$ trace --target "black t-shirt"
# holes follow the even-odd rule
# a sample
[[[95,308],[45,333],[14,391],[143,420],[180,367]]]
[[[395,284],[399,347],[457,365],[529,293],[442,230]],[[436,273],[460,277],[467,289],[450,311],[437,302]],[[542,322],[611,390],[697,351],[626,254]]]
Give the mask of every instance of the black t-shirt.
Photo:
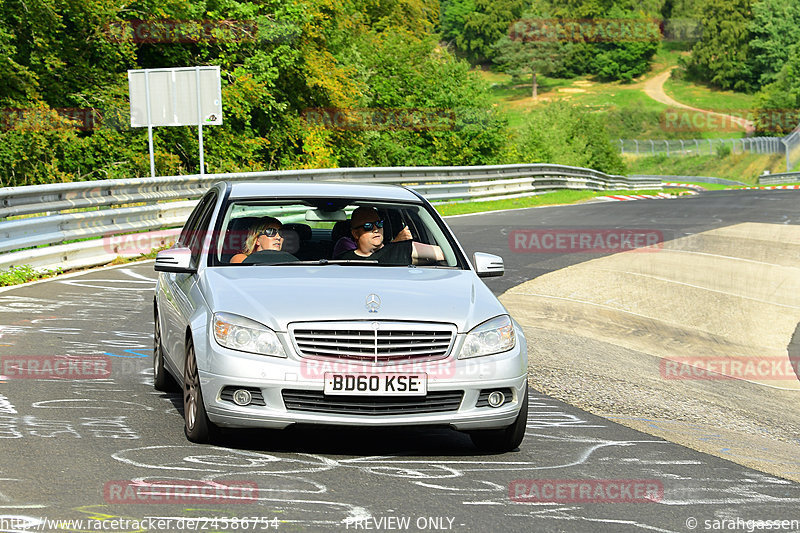
[[[369,256],[363,256],[356,254],[355,250],[346,251],[335,259],[344,260],[376,260],[381,264],[385,264],[408,265],[412,264],[412,252],[413,242],[411,239],[402,241],[385,243],[383,247],[374,252]]]

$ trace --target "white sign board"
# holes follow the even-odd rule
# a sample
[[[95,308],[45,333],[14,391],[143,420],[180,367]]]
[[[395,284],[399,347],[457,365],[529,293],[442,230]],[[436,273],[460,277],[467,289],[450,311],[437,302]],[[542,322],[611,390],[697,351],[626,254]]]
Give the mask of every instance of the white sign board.
[[[220,70],[219,66],[202,66],[164,69],[144,69],[128,71],[132,127],[206,125],[222,125],[222,106]]]

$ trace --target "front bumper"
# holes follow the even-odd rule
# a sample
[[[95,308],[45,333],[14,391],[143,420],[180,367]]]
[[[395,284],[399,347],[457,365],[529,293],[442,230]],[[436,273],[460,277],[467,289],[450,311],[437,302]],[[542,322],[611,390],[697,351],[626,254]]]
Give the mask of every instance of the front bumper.
[[[478,430],[503,428],[513,423],[519,412],[527,383],[527,358],[523,341],[506,353],[464,360],[450,358],[437,361],[376,366],[348,361],[333,362],[290,357],[285,359],[248,354],[223,348],[210,341],[208,345],[207,370],[198,369],[207,415],[217,425],[231,427],[284,428],[295,423],[352,426],[383,426],[428,425],[449,426],[457,430]],[[426,373],[428,394],[449,391],[464,393],[458,406],[443,412],[412,412],[365,414],[353,412],[316,412],[299,408],[287,408],[283,391],[319,391],[319,401],[325,403],[323,374],[327,371],[361,373],[365,372],[410,373]],[[240,406],[222,397],[222,391],[227,387],[260,389],[265,405]],[[499,407],[477,406],[481,391],[511,388],[511,400]],[[351,397],[355,402],[370,402],[370,397]]]

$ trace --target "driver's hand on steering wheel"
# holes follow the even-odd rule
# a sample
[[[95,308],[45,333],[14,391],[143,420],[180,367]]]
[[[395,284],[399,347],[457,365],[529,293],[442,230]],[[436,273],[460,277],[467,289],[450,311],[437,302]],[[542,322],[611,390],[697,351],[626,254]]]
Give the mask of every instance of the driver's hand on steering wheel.
[[[403,229],[399,232],[391,242],[396,242],[408,240],[412,240],[412,235],[407,225],[404,225]]]

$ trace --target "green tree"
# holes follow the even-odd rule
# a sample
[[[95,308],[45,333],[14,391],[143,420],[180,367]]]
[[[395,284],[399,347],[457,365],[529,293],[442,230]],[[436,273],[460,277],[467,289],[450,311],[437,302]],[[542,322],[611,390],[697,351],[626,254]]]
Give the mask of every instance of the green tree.
[[[441,0],[441,11],[439,23],[439,31],[444,41],[454,46],[457,50],[461,50],[460,46],[465,42],[464,31],[464,26],[468,17],[476,10],[475,0]]]
[[[366,16],[365,22],[371,29],[379,31],[402,28],[420,34],[428,34],[432,32],[440,18],[440,9],[439,2],[427,2],[423,0],[367,0],[364,9]]]
[[[551,11],[560,25],[564,28],[561,48],[565,73],[574,75],[593,74],[604,80],[615,80],[628,81],[647,72],[659,44],[661,36],[657,19],[659,12],[663,7],[663,0],[654,0],[645,2],[601,0],[565,0],[554,4]]]
[[[617,80],[629,82],[634,78],[642,75],[649,71],[651,60],[658,48],[657,41],[635,41],[619,43],[600,43],[594,46],[595,54],[592,63],[592,72],[604,80]]]
[[[0,19],[0,105],[12,107],[26,101],[33,99],[37,94],[38,84],[35,74],[23,64],[20,63],[14,36],[11,29],[7,24],[8,20],[4,14]]]
[[[15,82],[18,94],[36,95],[51,106],[62,107],[75,105],[70,96],[82,90],[99,87],[112,82],[116,74],[134,64],[134,50],[131,44],[111,39],[106,31],[109,25],[119,20],[117,4],[111,0],[3,0],[0,10],[3,29],[0,33],[0,43],[6,42],[5,49],[11,54],[2,62],[18,73]],[[13,65],[24,66],[26,83],[18,76],[23,71]],[[12,96],[0,93],[0,99]]]
[[[535,109],[530,116],[530,121],[519,138],[517,151],[521,156],[523,162],[560,164],[593,168],[607,173],[618,174],[625,171],[625,166],[616,148],[612,144],[601,118],[597,115],[580,108],[570,106],[563,103],[554,103],[547,106]]]
[[[800,3],[784,0],[761,0],[753,4],[753,18],[749,26],[749,30],[752,37],[749,44],[748,59],[749,67],[758,86],[762,86],[776,81],[782,66],[788,60],[790,48],[800,41]]]
[[[704,0],[665,0],[661,10],[662,17],[666,19],[673,18],[681,19],[686,18],[695,18],[700,16],[702,11],[702,7],[705,2]]]
[[[606,17],[613,9],[618,9],[624,12],[640,13],[644,16],[657,16],[663,11],[666,0],[555,0],[550,2],[554,14],[560,18],[583,19],[598,19]]]
[[[513,36],[503,36],[494,46],[495,54],[495,63],[503,70],[512,75],[513,79],[517,80],[527,75],[531,76],[532,90],[532,97],[536,98],[538,94],[537,74],[549,75],[562,70],[565,56],[563,45],[557,41],[538,40],[530,31],[530,26],[523,22],[518,24],[518,29],[513,31]]]
[[[374,127],[368,125],[356,131],[335,132],[333,148],[341,165],[352,166],[387,165],[460,165],[496,163],[507,141],[506,121],[493,110],[486,85],[471,71],[468,62],[456,58],[438,45],[432,36],[419,37],[406,31],[367,34],[358,44],[362,61],[356,77],[366,89],[360,105],[379,114],[385,110],[389,117],[405,115],[420,120],[418,128],[401,125],[396,127],[379,120]]]
[[[752,80],[747,61],[751,36],[749,28],[752,17],[751,0],[708,0],[704,5],[701,17],[703,32],[702,40],[696,43],[692,50],[690,58],[686,66],[690,76],[721,88],[745,91],[752,88]]]
[[[456,49],[465,54],[468,59],[474,63],[482,63],[492,59],[493,51],[492,46],[502,37],[508,34],[511,23],[520,18],[523,11],[524,4],[523,0],[474,0],[474,9],[463,16],[463,26],[456,35],[455,41]]]
[[[763,87],[759,92],[756,99],[755,124],[757,132],[767,135],[785,135],[800,125],[800,46],[795,45],[790,48],[788,58],[777,75],[775,81]]]

